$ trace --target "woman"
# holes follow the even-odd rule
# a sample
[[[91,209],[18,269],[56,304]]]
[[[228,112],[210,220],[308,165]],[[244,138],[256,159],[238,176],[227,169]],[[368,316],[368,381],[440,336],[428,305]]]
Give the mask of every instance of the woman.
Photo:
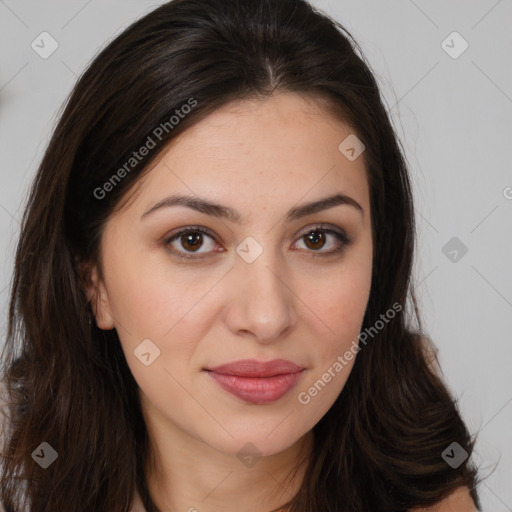
[[[372,73],[349,32],[302,0],[175,0],[157,8],[123,32],[98,55],[74,87],[40,166],[25,211],[16,258],[3,372],[6,388],[5,446],[0,498],[7,512],[20,510],[27,498],[31,511],[175,511],[342,511],[477,510],[476,470],[469,462],[474,442],[438,373],[433,353],[423,336],[411,280],[415,230],[411,189],[405,162]]]

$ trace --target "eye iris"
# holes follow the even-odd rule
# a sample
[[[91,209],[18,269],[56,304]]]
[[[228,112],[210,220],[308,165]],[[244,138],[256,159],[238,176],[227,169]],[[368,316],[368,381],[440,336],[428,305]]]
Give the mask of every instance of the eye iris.
[[[193,251],[201,246],[202,242],[202,234],[198,232],[192,232],[186,234],[181,237],[183,247],[187,250]]]
[[[309,233],[310,234],[304,235],[307,245],[309,241],[313,243],[314,247],[310,247],[313,249],[318,249],[322,247],[325,243],[325,235],[322,231],[318,230],[314,230]],[[318,247],[317,244],[321,244]]]

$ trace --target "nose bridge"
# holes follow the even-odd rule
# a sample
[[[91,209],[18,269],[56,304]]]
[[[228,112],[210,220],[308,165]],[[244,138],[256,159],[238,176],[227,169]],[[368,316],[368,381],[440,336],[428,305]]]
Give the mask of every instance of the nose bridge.
[[[277,249],[265,248],[252,237],[247,237],[236,249],[238,256],[235,261],[234,276],[236,292],[230,313],[230,328],[234,330],[250,331],[260,342],[271,341],[279,337],[284,330],[295,322],[294,305],[282,259]]]

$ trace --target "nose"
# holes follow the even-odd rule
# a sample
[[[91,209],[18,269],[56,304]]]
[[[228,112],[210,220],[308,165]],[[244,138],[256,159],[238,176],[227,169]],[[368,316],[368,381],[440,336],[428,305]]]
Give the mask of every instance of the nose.
[[[227,327],[236,335],[251,336],[259,343],[269,344],[283,337],[286,330],[291,331],[297,320],[296,309],[296,298],[293,293],[293,287],[279,258],[271,255],[271,251],[264,251],[253,263],[248,263],[241,258],[237,258],[230,276],[230,280],[227,284],[233,292],[230,296],[230,303],[226,318]]]

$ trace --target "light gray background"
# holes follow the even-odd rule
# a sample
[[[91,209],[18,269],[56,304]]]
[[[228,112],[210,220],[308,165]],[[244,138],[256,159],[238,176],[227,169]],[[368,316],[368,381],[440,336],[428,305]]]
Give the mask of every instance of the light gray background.
[[[485,510],[496,512],[512,511],[512,384],[510,368],[512,360],[512,272],[512,180],[510,147],[512,139],[512,68],[509,60],[512,47],[512,2],[508,0],[440,1],[318,0],[313,3],[340,21],[355,36],[376,73],[410,165],[415,190],[419,253],[414,270],[426,328],[438,347],[440,360],[450,389],[459,397],[461,410],[472,433],[479,432],[476,461],[482,465],[482,476],[492,473],[479,488]],[[59,108],[80,73],[96,52],[131,22],[161,3],[144,0],[61,0],[31,1],[0,0],[0,249],[3,255],[0,267],[0,295],[2,342],[5,332],[10,279],[23,202],[53,128]],[[43,30],[49,32],[59,45],[51,56],[43,60],[30,46]],[[451,237],[457,237],[469,250],[454,263],[441,250]],[[456,59],[448,55],[442,46],[452,45],[452,52],[462,48],[460,40],[447,37],[456,30],[470,46]]]

